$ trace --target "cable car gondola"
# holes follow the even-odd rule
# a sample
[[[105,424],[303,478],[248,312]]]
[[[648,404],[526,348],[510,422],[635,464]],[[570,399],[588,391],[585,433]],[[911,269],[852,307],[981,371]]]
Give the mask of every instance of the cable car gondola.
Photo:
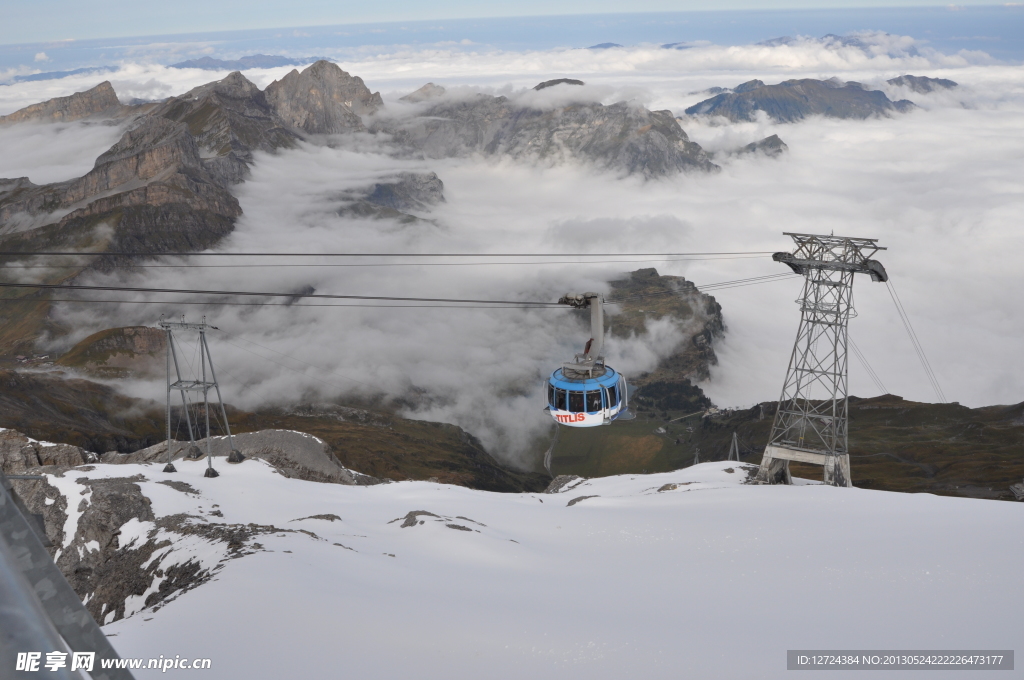
[[[606,364],[602,355],[604,331],[603,316],[603,301],[597,293],[570,294],[562,297],[558,302],[578,309],[591,308],[591,338],[587,343],[582,354],[576,354],[571,362],[566,362],[552,373],[547,382],[548,410],[558,424],[575,427],[591,427],[609,424],[616,419],[628,419],[632,417],[628,410],[628,390],[625,377]]]

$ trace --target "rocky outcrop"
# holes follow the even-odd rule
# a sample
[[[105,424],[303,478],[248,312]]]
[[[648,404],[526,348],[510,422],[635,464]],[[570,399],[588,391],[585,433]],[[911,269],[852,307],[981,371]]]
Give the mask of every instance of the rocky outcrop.
[[[165,444],[128,455],[111,453],[98,457],[75,446],[38,442],[12,430],[0,430],[0,469],[6,474],[44,474],[46,480],[12,480],[15,492],[31,516],[40,520],[54,561],[97,622],[105,625],[147,607],[155,608],[209,580],[225,561],[260,548],[249,541],[260,534],[303,531],[266,526],[219,523],[214,519],[222,516],[215,504],[206,517],[188,514],[157,517],[141,485],[152,482],[141,474],[118,475],[116,464],[164,462]],[[381,480],[341,467],[324,441],[296,431],[272,430],[237,435],[234,444],[249,458],[262,458],[285,477],[350,485],[378,484]],[[158,482],[176,491],[198,497],[200,492],[185,482],[171,478]],[[210,441],[217,456],[228,454],[226,437]],[[201,546],[208,557],[195,557],[196,548]]]
[[[734,91],[721,93],[686,109],[687,115],[721,116],[735,122],[755,120],[759,111],[778,122],[794,122],[813,115],[847,119],[860,119],[906,112],[914,108],[914,104],[907,100],[892,101],[881,91],[865,89],[860,83],[832,80],[794,79],[775,85],[765,85],[760,81],[751,81],[738,86]]]
[[[79,447],[66,444],[40,442],[30,438],[14,430],[0,428],[0,470],[5,474],[25,474],[28,470],[42,466],[54,466],[65,468],[77,466],[96,461],[98,456]]]
[[[608,300],[619,299],[617,314],[610,316],[609,333],[621,336],[645,333],[647,321],[668,317],[678,325],[680,341],[676,349],[651,372],[631,377],[630,384],[637,389],[638,401],[646,400],[648,406],[666,410],[698,410],[712,404],[695,383],[709,379],[711,366],[718,363],[713,344],[725,331],[721,308],[714,297],[700,292],[693,283],[682,277],[660,275],[654,268],[636,270],[625,278],[611,282],[612,290]]]
[[[163,375],[165,368],[166,333],[162,329],[142,326],[107,329],[89,336],[78,343],[58,359],[56,365],[80,370],[104,377],[150,376]]]
[[[59,97],[26,107],[6,116],[0,116],[0,124],[10,124],[26,122],[44,122],[48,123],[67,122],[106,115],[114,115],[120,107],[120,103],[110,82],[105,81],[90,89],[64,97]]]
[[[406,101],[412,103],[417,103],[442,96],[446,91],[444,87],[432,83],[428,83],[413,92],[400,98],[400,101]]]
[[[332,62],[321,60],[301,71],[293,70],[279,81],[275,81],[266,87],[266,96],[275,113],[291,128],[311,134],[336,134],[366,129],[360,116],[374,114],[384,105],[379,93],[371,93],[361,78],[352,76]]]
[[[415,210],[427,210],[432,206],[445,202],[443,191],[444,185],[434,172],[428,173],[400,173],[389,180],[376,183],[365,200],[376,205],[402,211]]]
[[[436,174],[432,173],[399,173],[374,184],[364,191],[350,193],[348,202],[339,210],[339,214],[348,216],[395,219],[404,224],[411,224],[423,220],[414,214],[427,212],[434,206],[445,201],[443,190],[443,183]]]
[[[313,435],[289,430],[260,430],[262,431],[232,435],[234,447],[246,457],[264,460],[275,468],[282,476],[310,481],[351,485],[369,485],[381,483],[379,479],[345,468],[340,464],[327,443]],[[163,463],[167,462],[167,442],[162,442],[156,445],[130,453],[107,452],[99,457],[100,462],[112,464]],[[210,448],[215,458],[226,460],[231,448],[227,437],[211,437]],[[178,460],[186,456],[189,442],[172,442],[171,460]],[[199,451],[205,454],[207,450],[207,441],[203,439],[196,442]]]
[[[107,624],[148,608],[155,611],[180,595],[210,580],[225,562],[259,549],[250,539],[262,534],[292,532],[296,530],[251,524],[245,525],[211,522],[202,517],[202,512],[157,517],[141,485],[153,485],[144,475],[110,476],[89,465],[69,475],[65,470],[47,476],[46,482],[14,481],[15,490],[31,513],[42,516],[49,549],[59,569],[97,622]],[[188,484],[171,480],[162,483],[177,491],[199,495]]]
[[[480,94],[468,99],[443,99],[423,110],[419,116],[411,120],[384,120],[373,123],[372,130],[390,133],[399,144],[427,158],[461,157],[476,154],[545,160],[580,159],[608,169],[654,177],[687,170],[713,171],[717,169],[700,146],[691,142],[670,111],[650,111],[640,106],[622,102],[607,106],[597,103],[581,103],[549,110],[541,110],[519,105],[506,98]]]
[[[746,145],[740,149],[737,153],[741,155],[746,154],[761,154],[773,158],[777,158],[787,151],[788,147],[781,139],[778,135],[774,134],[761,140]]]
[[[952,89],[958,87],[958,83],[949,79],[945,79],[907,75],[900,75],[902,76],[887,80],[887,83],[896,87],[905,87],[916,93],[926,94],[935,91]]]
[[[585,84],[583,81],[575,79],[563,78],[559,79],[555,79],[542,82],[532,88],[537,91],[558,85],[572,85],[581,86]]]

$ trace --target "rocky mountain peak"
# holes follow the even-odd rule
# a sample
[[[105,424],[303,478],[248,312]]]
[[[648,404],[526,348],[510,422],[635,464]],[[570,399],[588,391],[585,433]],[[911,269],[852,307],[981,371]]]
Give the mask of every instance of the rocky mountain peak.
[[[301,71],[293,70],[280,80],[272,82],[265,90],[266,98],[278,116],[292,128],[313,134],[333,134],[365,129],[360,116],[374,114],[384,105],[379,93],[371,93],[361,78],[349,74],[332,62],[321,60]]]
[[[196,87],[177,99],[189,99],[196,100],[208,97],[215,97],[227,103],[233,100],[237,101],[252,102],[269,109],[262,91],[239,71],[235,71],[219,81],[215,81]]]
[[[41,122],[70,122],[106,113],[111,114],[120,107],[120,103],[110,81],[105,81],[90,89],[64,97],[58,97],[24,108],[6,116],[0,116],[0,123]]]
[[[416,103],[444,95],[446,91],[444,87],[435,84],[430,82],[413,92],[400,98],[401,101],[407,101],[412,103]]]

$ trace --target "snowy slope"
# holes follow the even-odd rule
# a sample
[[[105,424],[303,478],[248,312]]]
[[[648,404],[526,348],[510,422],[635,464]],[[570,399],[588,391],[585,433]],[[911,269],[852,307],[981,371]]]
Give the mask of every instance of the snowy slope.
[[[191,484],[200,494],[183,493],[156,482],[167,477],[157,465],[100,465],[75,475],[145,476],[140,484],[157,517],[188,512],[197,522],[256,523],[292,531],[259,535],[248,543],[255,552],[225,562],[215,578],[153,612],[149,608],[105,627],[122,657],[210,657],[213,669],[200,674],[223,679],[298,677],[393,678],[783,678],[787,649],[1011,649],[1020,645],[1018,616],[1024,593],[1020,572],[1024,549],[1024,505],[807,485],[784,487],[745,486],[746,470],[715,461],[672,473],[594,479],[557,494],[498,494],[423,482],[356,487],[286,479],[258,459],[236,466],[222,465],[220,478],[204,479],[205,462],[180,464],[174,479]],[[219,555],[194,544],[181,547],[214,562]],[[147,528],[131,526],[122,531],[122,546]],[[195,673],[136,671],[139,678]],[[215,503],[224,517],[209,516]],[[305,518],[335,514],[340,520]]]

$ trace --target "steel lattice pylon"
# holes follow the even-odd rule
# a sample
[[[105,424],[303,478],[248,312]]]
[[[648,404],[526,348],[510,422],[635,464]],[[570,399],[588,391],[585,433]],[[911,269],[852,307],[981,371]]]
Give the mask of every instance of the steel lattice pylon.
[[[848,322],[853,311],[852,290],[854,273],[868,273],[874,281],[886,281],[888,277],[880,262],[869,258],[881,249],[873,239],[787,233],[797,245],[793,253],[775,253],[773,259],[786,264],[805,277],[800,303],[801,319],[768,444],[765,450],[757,480],[762,483],[791,483],[789,460],[822,465],[824,482],[837,486],[851,486],[848,447]]]
[[[171,419],[171,391],[177,391],[181,394],[182,410],[188,427],[189,445],[186,456],[192,458],[199,458],[202,454],[196,443],[187,392],[202,393],[205,421],[205,441],[208,466],[204,476],[209,477],[219,476],[212,463],[212,440],[210,430],[210,412],[209,391],[212,387],[216,392],[224,429],[228,439],[230,450],[227,462],[240,463],[245,458],[235,447],[206,338],[207,329],[217,329],[207,324],[204,316],[202,323],[188,323],[183,316],[181,321],[160,320],[159,326],[166,331],[167,355],[166,416],[167,438],[166,465],[163,472],[177,472],[172,462],[175,455],[172,444]],[[199,374],[192,379],[183,378],[178,358],[177,343],[173,331],[193,330],[198,332]],[[173,363],[174,379],[171,372]],[[209,367],[209,380],[206,374]]]

